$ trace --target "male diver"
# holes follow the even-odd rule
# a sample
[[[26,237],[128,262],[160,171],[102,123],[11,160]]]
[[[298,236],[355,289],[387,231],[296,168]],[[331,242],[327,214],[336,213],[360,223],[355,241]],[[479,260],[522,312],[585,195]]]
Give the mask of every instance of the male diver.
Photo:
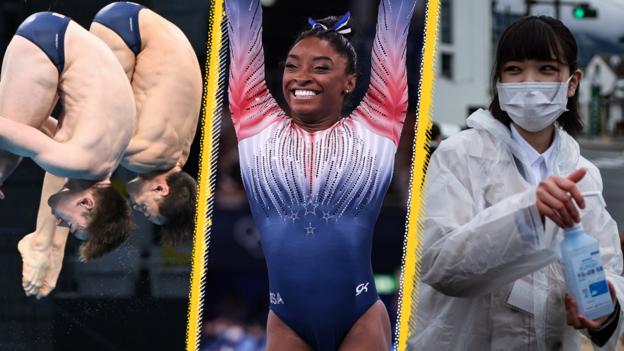
[[[122,65],[132,86],[136,102],[137,127],[121,162],[122,166],[138,174],[127,186],[133,207],[144,214],[149,221],[161,227],[161,238],[163,243],[175,245],[189,238],[193,233],[196,190],[196,181],[182,170],[189,156],[189,151],[196,132],[202,97],[202,78],[198,60],[189,41],[181,30],[172,23],[144,6],[130,2],[116,2],[106,6],[98,12],[89,30],[108,45]]]
[[[8,46],[3,60],[0,78],[0,185],[14,171],[22,157],[29,157],[46,171],[37,221],[36,230],[22,239],[18,246],[24,262],[23,285],[27,295],[43,296],[53,289],[61,267],[64,247],[69,231],[85,241],[81,246],[81,259],[86,261],[112,250],[127,238],[131,229],[131,212],[127,203],[111,186],[109,179],[121,160],[135,128],[135,105],[131,87],[121,67],[108,47],[101,41],[67,17],[57,13],[43,12],[31,15],[20,26]],[[58,101],[63,105],[62,112],[58,119],[49,116]]]

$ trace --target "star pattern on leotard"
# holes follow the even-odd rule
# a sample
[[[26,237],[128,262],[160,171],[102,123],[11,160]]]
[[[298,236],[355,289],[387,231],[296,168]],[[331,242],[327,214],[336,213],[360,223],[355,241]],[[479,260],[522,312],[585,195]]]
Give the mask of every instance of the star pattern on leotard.
[[[319,204],[312,198],[311,197],[308,201],[301,205],[304,209],[304,216],[310,215],[315,216],[316,214],[316,208],[317,208]]]
[[[311,222],[309,222],[307,227],[304,227],[304,228],[306,231],[306,235],[311,236],[313,236],[315,234],[314,232],[316,228],[311,225]]]
[[[335,216],[331,215],[332,214],[328,211],[323,211],[322,219],[325,220],[326,223],[328,223],[330,219],[335,218]]]
[[[299,211],[291,211],[290,215],[286,216],[286,218],[292,220],[293,223],[295,223],[295,221],[299,219],[298,212]]]

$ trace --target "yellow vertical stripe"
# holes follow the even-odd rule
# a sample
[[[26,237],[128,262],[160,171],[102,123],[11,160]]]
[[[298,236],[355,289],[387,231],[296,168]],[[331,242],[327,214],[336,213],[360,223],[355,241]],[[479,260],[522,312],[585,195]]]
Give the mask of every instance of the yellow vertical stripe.
[[[205,277],[211,229],[216,168],[218,139],[219,135],[223,92],[224,63],[222,45],[223,32],[222,28],[223,20],[223,0],[212,0],[209,18],[209,29],[203,100],[203,113],[201,119],[200,164],[198,182],[198,194],[195,221],[195,225],[190,285],[186,347],[188,351],[198,350],[200,341],[203,304],[203,295],[205,284]]]
[[[430,116],[432,108],[435,73],[435,64],[440,0],[428,0],[426,9],[425,22],[425,36],[421,66],[421,78],[417,112],[417,118],[415,138],[413,144],[413,154],[405,240],[404,244],[403,261],[399,305],[399,312],[397,324],[398,340],[396,350],[407,350],[407,341],[414,328],[415,321],[410,321],[410,317],[415,311],[418,301],[418,288],[420,269],[421,246],[423,229],[424,201],[423,181],[425,174],[425,164],[430,136],[428,132],[431,125]]]

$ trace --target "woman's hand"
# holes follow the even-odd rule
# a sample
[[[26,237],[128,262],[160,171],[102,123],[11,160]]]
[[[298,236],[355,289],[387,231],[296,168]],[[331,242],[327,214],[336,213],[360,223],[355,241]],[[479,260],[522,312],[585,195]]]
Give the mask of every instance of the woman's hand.
[[[573,201],[581,208],[585,207],[584,199],[576,185],[586,174],[586,169],[580,168],[572,173],[567,177],[551,176],[539,183],[536,191],[537,199],[537,208],[542,217],[548,217],[560,227],[564,228],[573,226],[580,221],[580,214]]]
[[[609,316],[606,316],[593,320],[588,319],[578,314],[576,302],[568,293],[565,296],[566,320],[567,324],[576,329],[585,329],[594,330],[600,327],[608,320]],[[616,304],[616,295],[615,290],[611,282],[608,282],[608,286],[611,297],[614,305]]]

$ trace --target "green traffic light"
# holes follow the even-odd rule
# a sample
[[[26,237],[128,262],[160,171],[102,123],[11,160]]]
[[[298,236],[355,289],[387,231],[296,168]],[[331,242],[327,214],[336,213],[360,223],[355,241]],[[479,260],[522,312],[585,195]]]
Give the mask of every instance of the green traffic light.
[[[573,14],[575,18],[580,19],[584,18],[585,16],[585,10],[581,7],[576,7],[574,10]]]

